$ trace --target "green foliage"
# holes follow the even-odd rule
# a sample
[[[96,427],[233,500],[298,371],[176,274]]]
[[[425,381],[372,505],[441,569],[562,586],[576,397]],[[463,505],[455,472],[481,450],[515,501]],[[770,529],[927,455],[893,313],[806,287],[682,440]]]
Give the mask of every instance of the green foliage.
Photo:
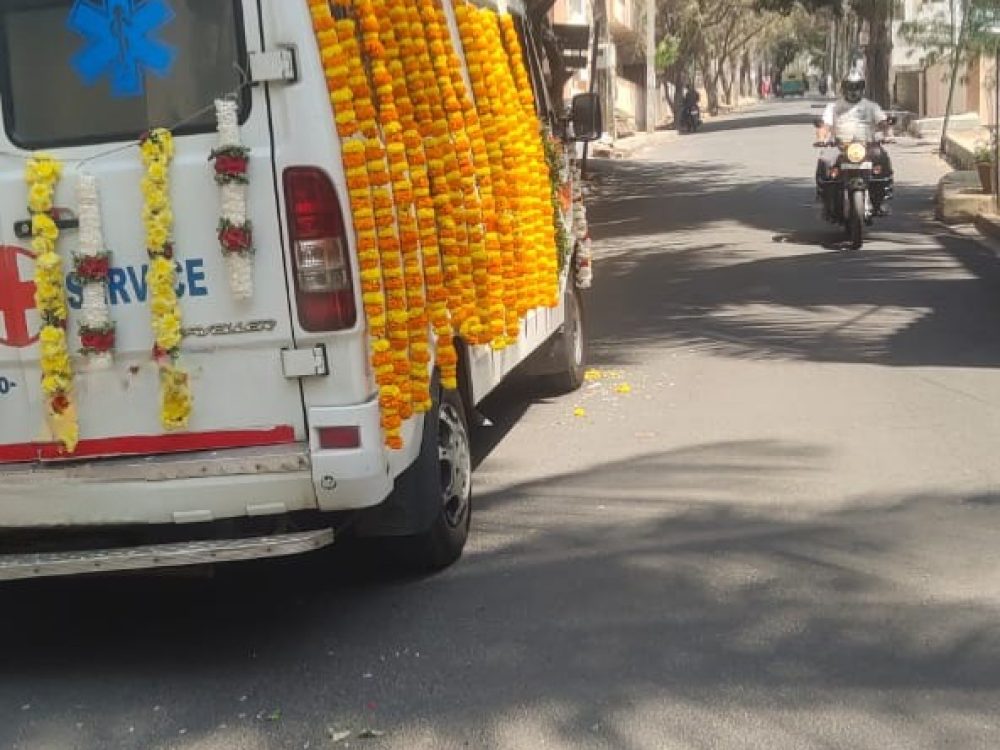
[[[986,54],[994,55],[1000,47],[1000,36],[992,32],[1000,23],[1000,2],[996,0],[955,0],[956,18],[952,19],[949,15],[903,24],[902,32],[907,41],[923,50],[926,62],[930,64],[941,62],[954,62],[957,56],[960,63]]]
[[[772,48],[772,53],[774,56],[774,64],[778,71],[782,72],[790,65],[794,62],[802,50],[801,44],[799,40],[793,37],[780,39]]]
[[[993,163],[995,156],[994,149],[988,144],[982,143],[977,145],[974,151],[974,159],[976,164]]]
[[[783,15],[788,15],[798,8],[810,13],[815,13],[821,11],[827,11],[838,16],[842,13],[843,5],[839,0],[757,0],[756,4],[759,9],[779,13]]]
[[[663,71],[668,69],[677,63],[680,58],[681,46],[681,41],[676,35],[668,34],[657,43],[655,62],[657,69]]]

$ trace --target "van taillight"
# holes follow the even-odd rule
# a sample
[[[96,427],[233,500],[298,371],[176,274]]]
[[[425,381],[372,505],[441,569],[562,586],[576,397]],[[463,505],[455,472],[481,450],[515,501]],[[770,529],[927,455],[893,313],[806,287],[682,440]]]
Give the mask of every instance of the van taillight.
[[[300,324],[306,331],[317,332],[343,330],[354,326],[357,315],[345,227],[339,201],[334,186],[326,173],[316,167],[291,167],[284,171],[284,186],[295,277],[296,302]]]

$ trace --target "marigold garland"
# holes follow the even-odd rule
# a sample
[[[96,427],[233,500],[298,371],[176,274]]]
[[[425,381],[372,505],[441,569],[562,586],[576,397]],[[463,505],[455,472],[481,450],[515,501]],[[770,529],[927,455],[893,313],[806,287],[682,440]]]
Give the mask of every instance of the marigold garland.
[[[502,348],[518,339],[523,318],[530,308],[557,301],[558,267],[550,176],[531,90],[512,19],[460,2],[454,4],[473,91],[467,86],[440,0],[308,0],[342,152],[361,273],[361,285],[386,445],[401,447],[401,425],[410,414],[430,408],[430,366],[433,357],[445,388],[457,388],[457,356],[453,338],[459,334],[466,342]]]
[[[524,115],[499,33],[499,21],[496,14],[479,10],[475,12],[480,20],[479,28],[486,51],[490,76],[487,96],[493,100],[494,111],[500,113],[501,129],[498,143],[504,169],[508,176],[510,209],[515,217],[515,266],[517,277],[521,279],[517,302],[517,315],[522,318],[529,309],[539,306],[538,280],[539,272],[538,253],[543,250],[537,224],[538,219],[533,202],[534,183],[538,173],[538,167],[529,160],[526,146],[527,130],[537,119],[534,115],[528,120]]]
[[[45,401],[45,417],[51,433],[68,453],[74,452],[79,441],[79,427],[76,413],[73,383],[73,370],[68,347],[67,334],[68,309],[63,279],[63,262],[56,249],[59,236],[59,229],[52,215],[55,188],[62,174],[62,164],[49,155],[39,154],[27,161],[24,175],[28,188],[28,205],[32,218],[32,248],[35,254],[35,304],[42,318],[42,329],[40,333],[40,354],[41,386]]]
[[[451,144],[439,89],[430,64],[427,40],[419,9],[401,0],[389,0],[390,12],[400,43],[402,70],[413,107],[414,125],[407,133],[411,147],[411,161],[415,158],[421,168],[412,175],[431,318],[436,338],[436,362],[440,369],[443,388],[457,388],[457,354],[454,344],[454,329],[461,327],[462,315],[461,279],[453,197],[448,186],[443,157]],[[423,143],[423,154],[418,147],[418,143]]]
[[[524,63],[524,55],[512,16],[506,13],[497,17],[516,91],[520,99],[524,117],[525,149],[529,163],[546,165],[546,174],[541,170],[532,170],[530,174],[532,191],[531,201],[537,236],[540,241],[538,289],[537,305],[554,307],[558,304],[560,260],[561,249],[558,237],[561,221],[558,217],[553,217],[548,209],[553,199],[553,187],[558,176],[555,166],[549,161],[545,148],[545,132],[538,118],[532,87]]]
[[[387,447],[400,448],[402,419],[399,413],[399,393],[389,330],[389,312],[383,265],[383,251],[392,256],[391,236],[386,234],[384,224],[385,206],[380,217],[376,215],[376,187],[384,190],[388,175],[371,97],[371,90],[358,39],[358,25],[353,18],[335,19],[326,0],[309,0],[310,12],[325,68],[330,99],[334,109],[348,185],[351,212],[356,232],[363,302],[369,329],[369,350],[379,392],[381,423]],[[350,5],[342,1],[338,6]]]
[[[401,26],[402,36],[397,36],[395,23],[406,15],[386,0],[372,0],[372,7],[379,20],[379,34],[385,53],[386,66],[375,71],[379,102],[398,116],[398,120],[385,124],[392,181],[392,189],[400,235],[406,296],[409,349],[406,355],[409,362],[408,381],[400,387],[404,390],[404,419],[409,408],[418,413],[428,412],[433,403],[430,388],[431,350],[429,336],[431,317],[428,306],[435,287],[443,283],[436,232],[422,238],[418,204],[418,188],[422,197],[429,183],[426,165],[427,161],[414,115],[415,110],[405,78],[405,68],[402,58],[404,45],[408,51],[411,46],[406,25]],[[445,303],[446,297],[438,296],[439,303]],[[445,323],[450,325],[445,307]],[[429,273],[425,275],[425,257]]]
[[[514,231],[515,221],[512,209],[512,198],[517,187],[510,179],[503,161],[502,140],[509,137],[496,87],[496,76],[479,14],[473,6],[461,1],[455,7],[459,28],[465,51],[483,139],[472,139],[478,182],[489,185],[491,202],[486,226],[494,265],[499,263],[501,283],[492,285],[495,294],[500,293],[500,301],[504,306],[504,332],[506,340],[516,340],[520,330],[519,309],[527,309],[526,305],[519,305],[519,300],[525,293],[525,269],[518,266],[516,259],[520,242]]]
[[[150,263],[147,275],[154,340],[153,355],[160,371],[161,423],[166,430],[185,429],[189,424],[193,403],[189,374],[178,364],[182,334],[182,322],[175,286],[174,248],[171,239],[173,216],[169,194],[169,168],[174,155],[173,135],[166,129],[155,129],[142,139],[140,149],[142,162],[146,170],[141,185],[144,201],[143,220]]]

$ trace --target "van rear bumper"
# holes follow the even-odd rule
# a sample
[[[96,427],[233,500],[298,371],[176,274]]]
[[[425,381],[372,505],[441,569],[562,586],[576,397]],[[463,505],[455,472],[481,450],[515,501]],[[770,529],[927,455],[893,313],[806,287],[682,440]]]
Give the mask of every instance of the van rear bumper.
[[[381,428],[381,415],[378,400],[373,399],[360,405],[337,407],[313,407],[308,409],[308,421],[310,428],[310,456],[319,509],[323,511],[338,511],[370,508],[383,502],[392,491],[396,475],[414,460],[420,445],[412,423],[421,421],[415,419],[405,426],[404,443],[407,448],[390,456],[384,447]],[[359,444],[356,448],[323,450],[319,435],[324,428],[358,428]]]
[[[271,515],[317,508],[307,447],[300,444],[165,456],[102,460],[75,464],[37,465],[16,465],[0,467],[0,528],[22,528],[201,523],[222,519]]]
[[[276,515],[307,510],[340,511],[370,508],[382,502],[392,491],[395,475],[412,461],[420,445],[414,434],[407,435],[407,449],[390,458],[382,444],[379,406],[376,399],[356,406],[309,408],[310,442],[265,447],[54,464],[17,464],[0,466],[0,528],[92,527],[161,524],[209,523],[215,520]],[[323,427],[358,427],[361,444],[357,448],[325,450],[320,447],[319,432]]]

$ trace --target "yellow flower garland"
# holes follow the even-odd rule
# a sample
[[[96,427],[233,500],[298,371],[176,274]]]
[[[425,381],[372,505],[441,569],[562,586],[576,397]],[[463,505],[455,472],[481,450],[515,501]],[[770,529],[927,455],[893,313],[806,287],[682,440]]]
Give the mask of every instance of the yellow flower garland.
[[[491,75],[489,90],[495,101],[495,110],[500,112],[502,125],[500,142],[503,164],[512,188],[509,195],[511,208],[516,218],[515,231],[515,266],[520,280],[517,307],[518,317],[523,317],[529,309],[538,306],[538,253],[540,248],[532,199],[533,181],[537,171],[526,158],[525,141],[526,129],[535,118],[526,122],[523,115],[500,38],[497,14],[477,11],[488,61],[487,69]]]
[[[509,137],[495,89],[495,74],[492,69],[481,19],[475,8],[462,1],[454,7],[465,52],[482,131],[482,142],[473,141],[477,175],[482,185],[488,175],[493,210],[487,221],[488,237],[495,253],[500,256],[492,261],[499,264],[502,282],[493,286],[505,308],[504,329],[507,339],[516,340],[520,330],[519,301],[523,287],[524,269],[518,267],[516,260],[519,244],[514,231],[515,221],[511,208],[515,186],[508,176],[503,160],[502,140]]]
[[[524,315],[539,304],[554,304],[558,281],[547,166],[534,111],[534,101],[512,22],[458,1],[455,8],[476,101],[472,101],[440,0],[307,0],[325,73],[347,180],[361,273],[361,285],[386,445],[401,448],[401,425],[411,414],[430,408],[431,329],[436,337],[435,359],[444,388],[457,388],[456,334],[468,342],[501,348],[517,340]]]
[[[539,253],[538,305],[552,307],[558,305],[559,277],[558,245],[555,226],[550,213],[552,175],[545,174],[540,170],[532,170],[533,208],[537,232],[543,251]],[[533,91],[524,62],[524,55],[512,16],[503,13],[498,19],[516,92],[520,99],[525,123],[538,123],[534,128],[527,126],[526,150],[530,163],[546,163],[545,173],[549,171],[548,163],[545,155],[544,134],[538,120]]]
[[[151,316],[154,338],[153,356],[160,368],[160,421],[165,430],[187,429],[193,406],[193,400],[188,373],[178,365],[182,335],[182,320],[176,292],[174,253],[171,239],[173,223],[173,216],[169,194],[169,168],[174,155],[173,135],[166,129],[152,130],[143,140],[140,149],[142,162],[146,170],[141,186],[144,201],[143,221],[150,264],[147,277],[149,286]]]
[[[45,402],[45,419],[53,436],[69,454],[74,452],[79,442],[79,430],[74,399],[72,363],[70,357],[66,332],[68,312],[63,276],[63,262],[56,250],[59,234],[58,226],[52,216],[54,190],[62,174],[62,165],[50,155],[40,154],[27,161],[24,177],[28,187],[28,206],[32,216],[32,248],[35,254],[35,304],[42,318],[42,329],[40,333],[40,358],[41,384]]]

